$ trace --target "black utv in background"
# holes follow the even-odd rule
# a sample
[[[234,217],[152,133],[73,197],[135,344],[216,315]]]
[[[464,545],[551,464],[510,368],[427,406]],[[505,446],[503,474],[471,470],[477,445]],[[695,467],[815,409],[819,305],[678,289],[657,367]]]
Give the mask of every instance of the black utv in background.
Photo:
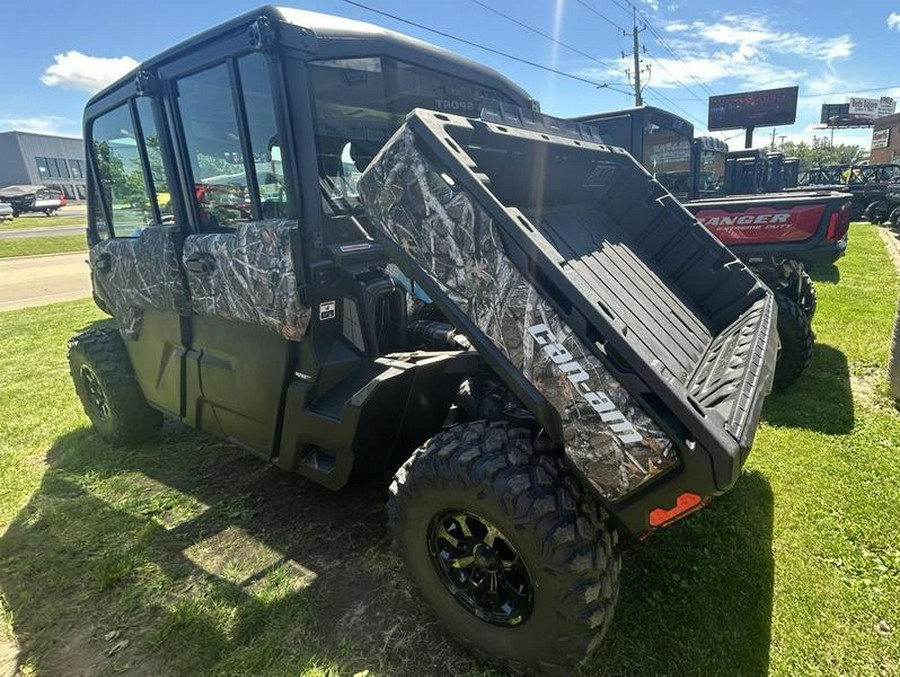
[[[601,145],[589,128],[542,116],[526,93],[495,72],[430,45],[367,24],[294,10],[265,7],[212,29],[144,63],[87,103],[84,132],[88,150],[90,264],[97,295],[115,316],[115,328],[89,330],[70,340],[69,359],[74,385],[97,432],[114,444],[136,443],[154,436],[165,415],[238,444],[279,466],[336,490],[355,477],[395,473],[388,508],[389,528],[409,573],[446,627],[474,654],[522,674],[567,673],[601,637],[612,619],[620,572],[617,533],[645,533],[670,524],[733,486],[750,449],[776,357],[775,308],[771,292],[622,150]]]

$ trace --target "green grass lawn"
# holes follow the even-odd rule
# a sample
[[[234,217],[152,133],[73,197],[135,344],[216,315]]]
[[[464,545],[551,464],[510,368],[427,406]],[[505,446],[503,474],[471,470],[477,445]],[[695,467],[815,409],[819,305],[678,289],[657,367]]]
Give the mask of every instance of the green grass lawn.
[[[24,674],[100,674],[347,675],[368,669],[371,675],[491,674],[471,664],[421,606],[388,546],[381,486],[358,486],[336,494],[275,470],[242,451],[171,423],[158,444],[128,450],[108,447],[91,432],[71,388],[65,361],[65,339],[102,317],[89,300],[0,314],[0,529],[0,585],[9,626],[21,648]],[[873,226],[852,227],[848,255],[835,266],[818,270],[817,346],[810,369],[790,391],[769,398],[747,469],[734,490],[691,518],[627,550],[619,608],[607,640],[590,660],[583,674],[824,675],[900,675],[900,415],[885,395],[884,367],[899,281]]]
[[[68,235],[5,239],[0,239],[0,258],[23,256],[28,256],[87,250],[85,234]]]
[[[82,215],[66,215],[52,216],[48,217],[43,215],[24,215],[11,220],[0,222],[0,230],[11,230],[43,228],[67,226],[67,227],[76,226],[86,227],[86,216]]]

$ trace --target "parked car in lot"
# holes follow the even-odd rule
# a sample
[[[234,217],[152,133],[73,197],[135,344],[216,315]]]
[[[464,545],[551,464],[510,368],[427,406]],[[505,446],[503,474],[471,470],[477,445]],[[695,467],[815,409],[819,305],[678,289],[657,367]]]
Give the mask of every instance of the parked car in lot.
[[[12,216],[16,217],[24,213],[43,213],[48,216],[54,215],[60,208],[66,205],[67,199],[63,193],[55,189],[37,185],[13,185],[0,189],[0,201],[8,202],[12,210]]]
[[[4,202],[0,202],[0,221],[10,220],[13,218],[14,214],[12,206],[8,203]]]

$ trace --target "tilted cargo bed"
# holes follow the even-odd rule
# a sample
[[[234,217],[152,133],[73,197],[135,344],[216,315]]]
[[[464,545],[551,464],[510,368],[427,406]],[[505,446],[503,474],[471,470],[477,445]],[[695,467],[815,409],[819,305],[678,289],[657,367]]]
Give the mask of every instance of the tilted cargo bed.
[[[624,151],[600,145],[576,124],[557,129],[534,116],[529,129],[416,110],[370,165],[359,183],[371,228],[399,267],[420,285],[528,407],[605,500],[611,511],[633,530],[646,529],[652,509],[670,510],[685,492],[706,498],[732,486],[753,440],[763,399],[769,391],[777,348],[772,295],[740,261],[705,230]]]
[[[748,261],[765,257],[789,258],[811,262],[832,262],[842,256],[847,246],[847,235],[852,212],[852,195],[832,190],[807,190],[758,195],[740,195],[696,200],[684,203],[685,207],[721,241],[743,260]]]

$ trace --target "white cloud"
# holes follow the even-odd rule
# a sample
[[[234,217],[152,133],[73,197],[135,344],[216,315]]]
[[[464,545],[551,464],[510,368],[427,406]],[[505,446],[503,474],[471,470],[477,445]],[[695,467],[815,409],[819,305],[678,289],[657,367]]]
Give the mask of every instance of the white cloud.
[[[652,11],[657,12],[659,9],[659,0],[642,0],[644,4],[648,6]]]
[[[781,31],[774,27],[764,18],[750,15],[728,14],[715,23],[696,21],[690,24],[683,22],[670,23],[665,27],[668,32],[684,33],[686,38],[700,39],[713,45],[722,45],[739,49],[747,56],[772,53],[797,55],[808,59],[828,61],[847,58],[852,55],[855,45],[848,34],[828,38],[787,31]]]
[[[650,63],[652,71],[650,86],[661,88],[677,88],[686,85],[695,87],[695,78],[710,85],[722,80],[734,80],[733,87],[766,88],[802,84],[806,92],[819,93],[845,88],[849,84],[840,78],[831,63],[849,57],[855,46],[849,35],[815,36],[793,31],[785,31],[773,25],[770,20],[756,15],[729,13],[712,22],[676,20],[666,23],[663,27],[671,36],[666,40],[682,59],[669,58],[659,51]],[[622,68],[605,71],[594,69],[594,76],[608,79],[620,76]],[[810,76],[809,70],[822,71],[822,75]],[[819,67],[809,68],[817,62],[825,62]],[[786,63],[784,57],[791,57]]]
[[[137,66],[138,62],[129,56],[115,57],[98,57],[86,55],[80,52],[72,50],[54,57],[55,63],[46,69],[40,80],[47,86],[57,86],[65,88],[82,90],[93,94],[118,79]]]
[[[896,29],[900,30],[900,12],[891,12],[887,18],[887,24],[890,29]]]
[[[8,131],[12,130],[45,134],[65,136],[80,136],[78,122],[64,117],[48,115],[46,116],[24,117],[0,117],[0,131]]]

